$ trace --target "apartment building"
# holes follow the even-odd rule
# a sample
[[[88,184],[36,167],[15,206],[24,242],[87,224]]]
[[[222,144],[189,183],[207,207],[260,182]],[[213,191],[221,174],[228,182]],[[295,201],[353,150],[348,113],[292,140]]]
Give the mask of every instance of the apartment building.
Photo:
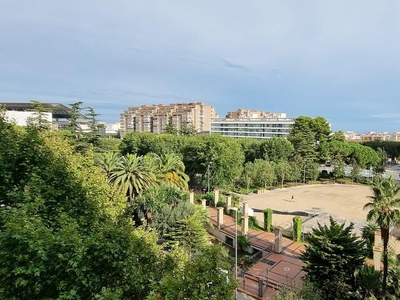
[[[139,132],[148,132],[161,133],[165,132],[166,127],[170,119],[177,130],[181,129],[183,125],[193,126],[194,130],[199,133],[206,132],[210,132],[211,128],[211,120],[218,117],[214,107],[207,105],[202,102],[192,102],[190,103],[177,103],[166,105],[162,104],[146,105],[135,107],[131,107],[121,113],[120,124],[120,129],[122,138],[127,133],[132,131]]]
[[[242,109],[238,109],[237,111],[227,113],[226,118],[217,118],[212,120],[211,125],[211,133],[216,133],[228,137],[245,138],[266,139],[276,137],[288,137],[291,128],[295,121],[295,118],[287,118],[285,113],[276,113]]]

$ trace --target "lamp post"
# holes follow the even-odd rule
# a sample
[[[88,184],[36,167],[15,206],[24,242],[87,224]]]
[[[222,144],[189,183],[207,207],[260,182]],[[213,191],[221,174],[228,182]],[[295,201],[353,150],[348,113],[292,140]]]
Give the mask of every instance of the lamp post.
[[[207,191],[209,194],[210,190],[210,165],[213,163],[210,161],[207,166]]]
[[[237,229],[237,220],[238,208],[236,207],[231,207],[228,209],[236,211],[235,212],[235,279],[237,283],[238,275],[237,277],[238,269],[238,256],[237,252],[238,246],[237,240],[238,236]],[[235,299],[237,299],[237,287],[235,290]]]

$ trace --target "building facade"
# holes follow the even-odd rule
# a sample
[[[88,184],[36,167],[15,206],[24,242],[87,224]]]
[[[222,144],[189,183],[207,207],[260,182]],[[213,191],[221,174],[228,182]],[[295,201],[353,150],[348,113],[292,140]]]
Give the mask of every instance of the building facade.
[[[148,132],[161,133],[165,132],[167,124],[171,120],[175,129],[179,130],[184,126],[192,126],[195,132],[199,133],[206,132],[210,132],[211,128],[211,120],[218,117],[214,107],[207,105],[202,102],[193,102],[189,103],[178,103],[167,105],[162,104],[148,105],[144,105],[136,107],[131,107],[121,113],[120,124],[120,130],[122,138],[127,133],[134,131],[137,132]]]
[[[239,109],[234,112],[228,112],[226,118],[217,118],[212,120],[211,125],[211,133],[220,134],[227,137],[243,138],[266,139],[276,137],[282,137],[287,138],[290,132],[290,130],[295,121],[295,118],[287,118],[285,113],[276,113]]]

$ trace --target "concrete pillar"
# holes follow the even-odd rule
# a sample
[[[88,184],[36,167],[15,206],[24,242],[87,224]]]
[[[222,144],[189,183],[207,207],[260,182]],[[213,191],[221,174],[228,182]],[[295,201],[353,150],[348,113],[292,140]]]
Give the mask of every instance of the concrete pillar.
[[[242,234],[246,236],[248,235],[248,216],[243,216],[242,219]]]
[[[225,209],[227,214],[228,212],[229,214],[229,210],[231,206],[232,201],[232,197],[231,196],[227,196]]]
[[[377,271],[379,271],[381,266],[381,247],[379,246],[374,246],[373,249],[373,257],[374,269]]]
[[[219,191],[218,189],[214,189],[214,206],[216,207],[219,200]]]
[[[382,231],[378,230],[376,232],[375,230],[374,241],[374,246],[379,246],[379,248],[382,244],[381,232]]]
[[[277,253],[281,253],[282,251],[282,232],[281,228],[276,227],[275,230],[275,235],[274,252]]]
[[[191,191],[189,195],[190,197],[190,203],[193,204],[194,204],[194,192]]]
[[[248,218],[248,209],[249,207],[247,202],[243,202],[243,216],[247,216]]]
[[[202,205],[203,208],[206,209],[206,199],[201,199]]]
[[[222,225],[223,227],[224,215],[224,210],[223,212],[224,208],[222,207],[217,207],[217,225],[218,229],[221,229]]]

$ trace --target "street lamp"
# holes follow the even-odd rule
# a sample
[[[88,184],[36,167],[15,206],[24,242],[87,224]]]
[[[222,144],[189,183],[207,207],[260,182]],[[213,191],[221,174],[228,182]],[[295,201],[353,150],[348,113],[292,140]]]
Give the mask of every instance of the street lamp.
[[[209,194],[210,190],[210,165],[213,163],[210,161],[207,166],[207,191]]]
[[[238,272],[237,268],[238,264],[238,256],[237,251],[238,247],[237,238],[238,240],[237,225],[237,220],[238,208],[236,207],[229,207],[229,210],[234,210],[235,212],[235,279],[237,283],[237,278],[238,278],[237,274]],[[237,287],[235,290],[235,299],[237,299]]]

